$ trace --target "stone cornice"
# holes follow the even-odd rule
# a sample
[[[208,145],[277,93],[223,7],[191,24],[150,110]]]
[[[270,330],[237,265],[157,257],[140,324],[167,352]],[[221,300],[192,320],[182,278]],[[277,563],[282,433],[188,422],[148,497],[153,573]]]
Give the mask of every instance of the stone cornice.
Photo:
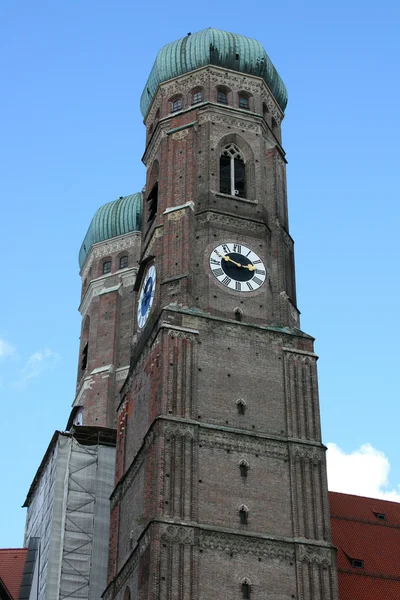
[[[86,279],[90,268],[95,258],[100,258],[119,251],[127,249],[136,245],[140,246],[141,238],[141,231],[137,231],[114,237],[109,239],[92,245],[81,270],[81,277],[83,281]]]

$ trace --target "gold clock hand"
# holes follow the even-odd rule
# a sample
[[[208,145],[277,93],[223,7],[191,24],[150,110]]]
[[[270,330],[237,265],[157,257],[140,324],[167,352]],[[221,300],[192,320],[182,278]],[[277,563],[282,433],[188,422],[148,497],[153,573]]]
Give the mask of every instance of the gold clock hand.
[[[245,268],[246,268],[251,271],[257,270],[255,269],[257,268],[253,265],[251,264],[247,264],[249,265],[240,265]]]
[[[227,261],[229,261],[236,265],[236,266],[240,267],[244,266],[239,263],[233,260],[228,256],[224,256],[223,258]]]

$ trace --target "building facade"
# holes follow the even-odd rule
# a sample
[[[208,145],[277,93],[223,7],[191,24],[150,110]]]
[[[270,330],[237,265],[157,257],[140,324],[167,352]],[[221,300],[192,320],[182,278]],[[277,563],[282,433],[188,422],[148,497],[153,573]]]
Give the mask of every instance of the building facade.
[[[27,497],[28,515],[26,541],[34,537],[48,557],[38,575],[39,598],[99,598],[101,586],[105,600],[186,600],[266,598],[270,600],[337,600],[336,552],[331,540],[325,454],[321,438],[316,360],[312,337],[301,330],[297,305],[293,241],[289,232],[286,186],[286,161],[280,131],[287,99],[285,86],[262,46],[254,40],[215,29],[208,29],[164,46],[158,54],[140,101],[146,128],[145,191],[105,204],[94,215],[80,251],[82,326],[76,392],[66,434],[58,431]],[[115,467],[99,473],[100,453],[95,457],[89,479],[102,504],[102,517],[96,514],[96,499],[90,516],[81,514],[84,527],[103,536],[80,547],[76,529],[67,530],[68,510],[76,510],[75,483],[64,465],[84,439],[102,431],[117,433]],[[110,545],[105,547],[104,513],[108,510]],[[80,560],[82,569],[81,588],[75,572]],[[52,480],[47,493],[40,500],[41,488]]]
[[[141,98],[147,134],[144,158],[147,174],[143,206],[141,247],[133,310],[134,334],[128,375],[121,390],[118,417],[116,484],[111,500],[111,534],[108,583],[105,600],[139,598],[189,600],[247,598],[336,600],[337,592],[335,551],[331,542],[325,455],[321,439],[316,363],[312,337],[301,331],[296,300],[293,241],[289,233],[285,173],[286,164],[280,127],[286,102],[286,89],[262,47],[256,41],[210,28],[168,45],[160,51]]]

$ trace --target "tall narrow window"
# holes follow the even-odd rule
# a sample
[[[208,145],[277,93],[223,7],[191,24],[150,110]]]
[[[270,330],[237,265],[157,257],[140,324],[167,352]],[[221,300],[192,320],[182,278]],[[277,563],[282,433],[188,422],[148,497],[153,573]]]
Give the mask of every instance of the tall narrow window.
[[[158,183],[155,183],[147,199],[148,209],[148,217],[147,221],[148,223],[153,221],[156,216],[158,207]]]
[[[223,193],[241,197],[246,197],[245,165],[242,155],[238,147],[232,143],[225,147],[222,152],[220,159],[220,192]]]
[[[87,341],[82,351],[81,365],[81,369],[82,371],[86,369],[87,365],[88,357],[88,343]]]
[[[238,400],[237,402],[237,406],[238,414],[240,415],[244,415],[245,413],[246,405],[244,401],[242,400]]]
[[[227,94],[226,90],[222,88],[218,88],[217,93],[217,102],[223,104],[228,104],[228,101]]]
[[[246,478],[247,478],[249,466],[247,462],[244,460],[243,460],[239,463],[240,473],[241,477]]]
[[[119,268],[122,269],[127,268],[128,266],[128,256],[126,255],[120,258],[119,264]]]
[[[239,107],[243,109],[249,109],[249,98],[247,95],[243,94],[239,94]]]
[[[242,583],[242,599],[245,600],[250,600],[251,594],[251,588],[250,584],[246,581],[245,581],[243,582]]]
[[[246,525],[248,522],[248,512],[245,507],[242,506],[239,510],[239,516],[240,524],[242,525]]]
[[[272,117],[271,121],[272,131],[276,138],[277,137],[279,140],[280,134],[279,126],[276,120]]]
[[[106,274],[111,272],[111,261],[104,261],[103,263],[102,270],[103,274]]]
[[[131,600],[131,593],[129,588],[128,586],[125,590],[123,598],[123,600]]]

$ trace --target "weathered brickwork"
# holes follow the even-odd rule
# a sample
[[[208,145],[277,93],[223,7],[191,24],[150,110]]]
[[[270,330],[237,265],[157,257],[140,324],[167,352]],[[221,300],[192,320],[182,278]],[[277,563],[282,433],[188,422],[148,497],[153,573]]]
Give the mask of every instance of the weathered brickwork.
[[[116,427],[117,409],[119,402],[119,391],[126,377],[129,365],[134,322],[133,286],[136,278],[141,240],[137,232],[96,244],[90,250],[82,270],[82,294],[80,310],[82,317],[82,327],[77,380],[77,389],[74,405],[76,413],[81,413],[80,424],[110,427]],[[106,274],[101,273],[104,260],[111,261],[111,272]],[[119,269],[121,256],[127,256],[128,268]]]
[[[321,442],[316,360],[311,337],[301,332],[296,301],[293,242],[289,233],[284,152],[281,145],[280,126],[283,115],[262,79],[215,67],[205,67],[159,85],[146,119],[147,136],[144,160],[147,170],[142,237],[134,303],[119,316],[118,289],[94,306],[103,323],[96,328],[104,339],[111,335],[124,350],[132,327],[133,338],[128,371],[119,395],[116,484],[111,500],[114,529],[111,533],[109,584],[104,595],[106,600],[133,598],[160,600],[230,600],[244,597],[244,588],[251,589],[251,597],[273,600],[337,600],[335,556],[331,543],[326,481],[325,449]],[[254,250],[265,264],[268,275],[263,286],[243,294],[222,285],[209,270],[210,252],[220,244],[239,242]],[[243,156],[246,172],[246,198],[220,193],[220,156],[226,144],[237,144]],[[157,273],[154,300],[146,323],[139,329],[136,314],[141,283],[148,264],[154,265]],[[112,343],[99,350],[102,361],[125,366],[112,353]],[[217,86],[227,89],[228,106],[217,103]],[[249,93],[249,111],[239,108],[239,91]],[[182,111],[171,113],[172,102],[178,93],[182,98]],[[202,90],[202,103],[191,105],[193,90]],[[154,197],[158,185],[157,211],[154,215]]]

